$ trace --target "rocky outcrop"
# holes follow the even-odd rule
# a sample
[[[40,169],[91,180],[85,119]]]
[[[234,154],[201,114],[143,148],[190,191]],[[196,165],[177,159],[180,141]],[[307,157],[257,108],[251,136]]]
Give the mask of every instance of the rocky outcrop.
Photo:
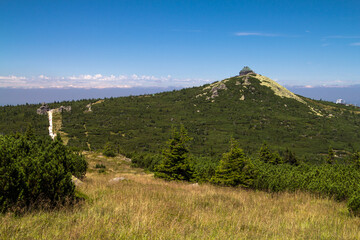
[[[243,76],[249,74],[254,74],[256,73],[247,66],[246,66],[239,72],[239,76]]]
[[[117,177],[112,179],[111,180],[110,178],[109,183],[116,183],[121,181],[128,180],[126,178],[122,177]]]
[[[47,104],[43,103],[41,107],[37,109],[37,114],[41,115],[45,115],[51,110],[53,110],[53,112],[63,112],[65,111],[70,112],[71,110],[71,106],[62,106],[58,108],[54,109],[50,109],[50,108]]]
[[[225,84],[221,82],[220,83],[212,88],[210,92],[212,93],[211,98],[217,97],[219,94],[218,95],[218,90],[223,89],[223,90],[227,90],[227,88]]]
[[[42,115],[46,115],[47,113],[50,109],[48,105],[44,103],[43,102],[41,107],[37,109],[37,114]]]
[[[64,112],[65,111],[70,112],[71,110],[71,106],[62,106],[56,109],[55,110],[59,112]]]

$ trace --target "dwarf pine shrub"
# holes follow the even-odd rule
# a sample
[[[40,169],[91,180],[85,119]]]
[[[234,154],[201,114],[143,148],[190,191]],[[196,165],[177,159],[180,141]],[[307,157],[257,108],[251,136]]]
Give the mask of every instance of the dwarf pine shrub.
[[[0,212],[4,212],[10,209],[20,208],[39,207],[44,206],[51,207],[71,201],[75,200],[75,187],[71,179],[72,175],[82,179],[86,172],[87,164],[83,156],[71,152],[62,142],[60,136],[53,141],[49,138],[37,139],[34,135],[30,134],[22,135],[18,134],[10,136],[0,136]]]
[[[356,216],[360,216],[360,192],[356,191],[349,200],[347,205],[349,212]]]

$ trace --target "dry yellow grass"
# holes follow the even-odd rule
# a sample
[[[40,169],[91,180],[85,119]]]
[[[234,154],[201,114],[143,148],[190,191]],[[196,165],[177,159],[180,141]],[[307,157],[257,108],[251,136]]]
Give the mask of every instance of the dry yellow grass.
[[[260,81],[260,84],[266,86],[270,88],[274,91],[274,95],[275,94],[283,98],[283,97],[290,98],[294,99],[302,103],[306,104],[306,102],[302,99],[287,89],[276,82],[267,77],[260,75],[257,74],[255,77],[256,78]]]
[[[225,188],[208,185],[195,185],[188,183],[167,182],[153,178],[151,174],[145,174],[141,170],[130,168],[128,163],[119,157],[115,159],[109,159],[100,155],[87,153],[87,157],[90,161],[90,170],[84,182],[79,188],[90,197],[91,201],[73,208],[50,212],[40,211],[29,213],[21,217],[15,217],[11,213],[0,217],[0,239],[7,239],[360,239],[360,219],[349,216],[348,212],[344,203],[337,203],[327,198],[317,198],[305,193],[291,193],[273,194],[236,188]],[[96,163],[102,163],[106,165],[106,173],[98,173],[94,167]],[[121,176],[127,179],[114,183],[109,183],[110,179]]]

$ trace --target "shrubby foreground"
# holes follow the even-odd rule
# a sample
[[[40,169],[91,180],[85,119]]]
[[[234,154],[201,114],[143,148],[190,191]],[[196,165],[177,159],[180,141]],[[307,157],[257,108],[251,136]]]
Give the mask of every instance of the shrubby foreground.
[[[74,153],[62,143],[60,135],[53,142],[50,137],[42,138],[38,138],[33,134],[33,130],[30,127],[24,135],[19,134],[6,136],[0,136],[0,212],[4,212],[10,209],[20,211],[31,208],[46,207],[53,207],[75,201],[76,197],[75,187],[71,179],[73,175],[78,178],[83,178],[86,172],[87,164],[84,158],[79,154]]]
[[[272,152],[266,144],[261,147],[258,158],[254,159],[247,157],[234,139],[231,139],[229,152],[223,154],[223,157],[217,162],[209,159],[199,158],[190,155],[187,147],[188,139],[180,136],[188,136],[182,125],[179,133],[176,129],[173,130],[172,137],[169,141],[168,148],[163,151],[163,156],[156,155],[152,157],[144,156],[139,157],[135,156],[133,164],[155,172],[155,176],[169,180],[187,180],[195,182],[209,182],[223,186],[239,186],[247,188],[272,192],[291,191],[296,191],[301,190],[323,196],[333,197],[334,199],[339,201],[348,200],[348,207],[350,212],[355,215],[360,215],[360,168],[359,170],[360,157],[359,153],[355,152],[352,157],[350,163],[344,164],[339,164],[334,162],[334,152],[330,146],[329,153],[323,164],[318,165],[302,163],[298,161],[296,157],[288,148],[281,158],[278,152]],[[181,166],[182,171],[178,171],[179,167],[175,168],[169,166]]]

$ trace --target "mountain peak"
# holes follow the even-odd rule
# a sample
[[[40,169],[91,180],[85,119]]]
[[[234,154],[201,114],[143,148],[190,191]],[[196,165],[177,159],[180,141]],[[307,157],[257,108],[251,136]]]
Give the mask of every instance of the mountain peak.
[[[239,72],[239,76],[241,76],[249,74],[254,74],[256,73],[247,66],[244,66],[242,70]]]

